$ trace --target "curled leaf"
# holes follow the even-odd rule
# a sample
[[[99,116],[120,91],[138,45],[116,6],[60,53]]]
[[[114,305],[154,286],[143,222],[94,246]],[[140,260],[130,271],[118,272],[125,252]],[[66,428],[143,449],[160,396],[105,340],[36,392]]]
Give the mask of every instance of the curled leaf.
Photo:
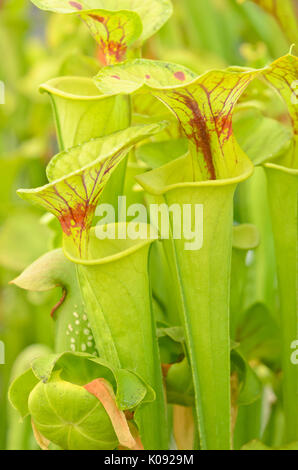
[[[84,386],[86,390],[97,398],[102,404],[111,420],[116,434],[120,444],[128,448],[133,448],[136,444],[135,440],[132,435],[129,428],[124,412],[119,410],[116,405],[115,395],[112,388],[106,380],[102,379],[97,379]]]
[[[42,450],[49,450],[50,441],[47,439],[40,433],[35,425],[33,420],[31,420],[32,428],[35,439],[37,443]]]

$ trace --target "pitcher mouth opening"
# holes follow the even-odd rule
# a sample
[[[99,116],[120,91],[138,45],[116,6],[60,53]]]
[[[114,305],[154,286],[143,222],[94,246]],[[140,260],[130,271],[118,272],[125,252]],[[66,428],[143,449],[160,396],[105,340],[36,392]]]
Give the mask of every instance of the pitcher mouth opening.
[[[98,89],[91,78],[86,77],[74,76],[66,76],[58,78],[54,78],[39,86],[39,91],[42,93],[47,92],[51,94],[65,99],[74,100],[87,101],[102,100],[111,98],[113,95],[109,96],[103,95]]]
[[[115,223],[100,225],[91,229],[89,237],[88,254],[88,259],[78,257],[76,249],[69,239],[64,239],[63,244],[63,250],[66,257],[74,263],[87,266],[107,264],[121,259],[134,253],[151,244],[159,238],[157,230],[149,224],[129,222]],[[135,230],[140,234],[139,238],[133,238],[129,232]]]
[[[239,166],[235,175],[227,178],[213,180],[195,181],[191,181],[191,178],[189,174],[189,167],[188,154],[181,157],[161,167],[135,177],[137,182],[150,194],[158,196],[162,195],[172,190],[186,188],[215,187],[219,187],[231,185],[235,185],[249,178],[254,173],[254,166],[248,157],[242,156],[239,162]],[[180,181],[178,180],[177,175],[179,175]]]
[[[274,170],[283,172],[290,175],[297,176],[298,176],[298,169],[291,168],[289,167],[274,163],[268,162],[269,163],[264,163],[264,168]]]

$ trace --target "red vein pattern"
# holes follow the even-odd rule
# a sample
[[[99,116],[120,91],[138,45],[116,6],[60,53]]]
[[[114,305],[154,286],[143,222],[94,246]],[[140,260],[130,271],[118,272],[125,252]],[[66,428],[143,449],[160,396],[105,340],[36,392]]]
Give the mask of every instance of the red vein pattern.
[[[33,199],[56,216],[60,222],[63,232],[65,236],[71,238],[74,244],[77,248],[80,256],[86,256],[85,252],[88,242],[88,238],[94,215],[95,210],[106,182],[109,177],[112,170],[119,162],[126,151],[122,150],[107,160],[96,164],[92,167],[83,170],[79,174],[67,176],[62,180],[46,186],[35,192],[30,194],[30,198]]]
[[[238,100],[246,88],[255,76],[255,73],[244,73],[215,71],[202,76],[195,82],[184,87],[173,89],[152,91],[158,98],[169,106],[176,115],[190,143],[190,149],[195,158],[200,169],[201,177],[213,180],[219,177],[228,176],[229,160],[233,157],[235,165],[237,161],[237,152],[235,139],[233,135],[232,121],[234,108]]]
[[[298,58],[292,55],[288,55],[276,61],[265,71],[264,76],[267,81],[275,88],[287,104],[291,118],[295,135],[298,136],[298,106],[295,98],[298,98],[295,92],[298,88],[298,84],[296,83],[298,80]]]

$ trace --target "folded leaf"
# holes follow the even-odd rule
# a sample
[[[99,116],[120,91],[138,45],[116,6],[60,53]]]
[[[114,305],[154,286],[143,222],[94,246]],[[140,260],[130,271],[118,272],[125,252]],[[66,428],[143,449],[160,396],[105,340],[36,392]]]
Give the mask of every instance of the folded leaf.
[[[102,404],[110,418],[114,428],[116,434],[120,444],[128,448],[133,448],[136,444],[136,443],[129,429],[124,413],[117,408],[115,400],[115,396],[112,388],[106,380],[102,379],[97,379],[84,386],[86,390],[97,398]]]
[[[28,398],[32,390],[37,384],[38,380],[31,369],[28,370],[15,379],[11,386],[9,390],[9,401],[20,414],[22,418],[26,417],[29,413],[28,406]]]

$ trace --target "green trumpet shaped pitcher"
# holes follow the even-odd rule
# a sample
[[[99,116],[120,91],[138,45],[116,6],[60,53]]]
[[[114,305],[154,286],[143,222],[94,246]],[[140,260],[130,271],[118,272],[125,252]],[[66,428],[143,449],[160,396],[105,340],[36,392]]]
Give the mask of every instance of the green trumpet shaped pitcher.
[[[130,125],[130,101],[128,97],[120,96],[115,96],[107,97],[100,93],[92,80],[86,77],[69,77],[71,76],[52,79],[40,86],[40,91],[49,95],[52,106],[60,150],[65,150],[69,148],[86,142],[93,138],[98,138],[126,128]]]
[[[296,362],[293,358],[298,342],[298,259],[297,255],[298,239],[298,170],[267,162],[265,169],[268,181],[268,190],[274,237],[280,297],[280,306],[281,318],[280,318],[282,341],[283,397],[283,402],[286,424],[286,442],[295,442],[298,438],[298,367]]]
[[[265,70],[264,74],[267,81],[280,95],[287,105],[292,125],[292,138],[290,147],[279,159],[268,162],[264,165],[267,176],[270,206],[274,237],[280,298],[280,320],[282,340],[283,404],[285,416],[285,438],[287,442],[298,441],[298,411],[297,407],[298,395],[298,369],[294,352],[298,343],[298,271],[297,258],[298,226],[297,214],[298,176],[298,115],[297,98],[293,91],[298,75],[298,58],[290,53],[276,61]]]
[[[65,239],[64,248],[66,256],[77,265],[78,278],[88,317],[99,355],[117,368],[124,368],[139,374],[146,383],[155,391],[156,397],[154,402],[145,405],[136,412],[134,418],[139,427],[141,439],[145,449],[168,449],[168,436],[166,422],[164,396],[161,371],[160,364],[155,325],[151,306],[149,277],[148,272],[148,259],[151,244],[156,240],[156,236],[146,224],[121,223],[119,224],[100,225],[91,230],[88,259],[78,258],[71,244]]]
[[[229,326],[229,302],[233,217],[233,197],[237,184],[249,177],[253,171],[252,163],[243,155],[239,160],[237,172],[229,179],[195,182],[191,182],[191,169],[187,164],[187,157],[183,157],[160,168],[137,177],[138,181],[148,193],[154,197],[154,202],[163,214],[159,219],[158,225],[172,272],[175,278],[176,290],[173,292],[179,307],[187,344],[188,358],[191,366],[194,383],[198,424],[202,449],[213,449],[231,449],[230,403],[230,349]],[[150,206],[151,222],[154,226],[158,220]],[[167,234],[167,224],[163,225],[168,210],[169,230]]]

